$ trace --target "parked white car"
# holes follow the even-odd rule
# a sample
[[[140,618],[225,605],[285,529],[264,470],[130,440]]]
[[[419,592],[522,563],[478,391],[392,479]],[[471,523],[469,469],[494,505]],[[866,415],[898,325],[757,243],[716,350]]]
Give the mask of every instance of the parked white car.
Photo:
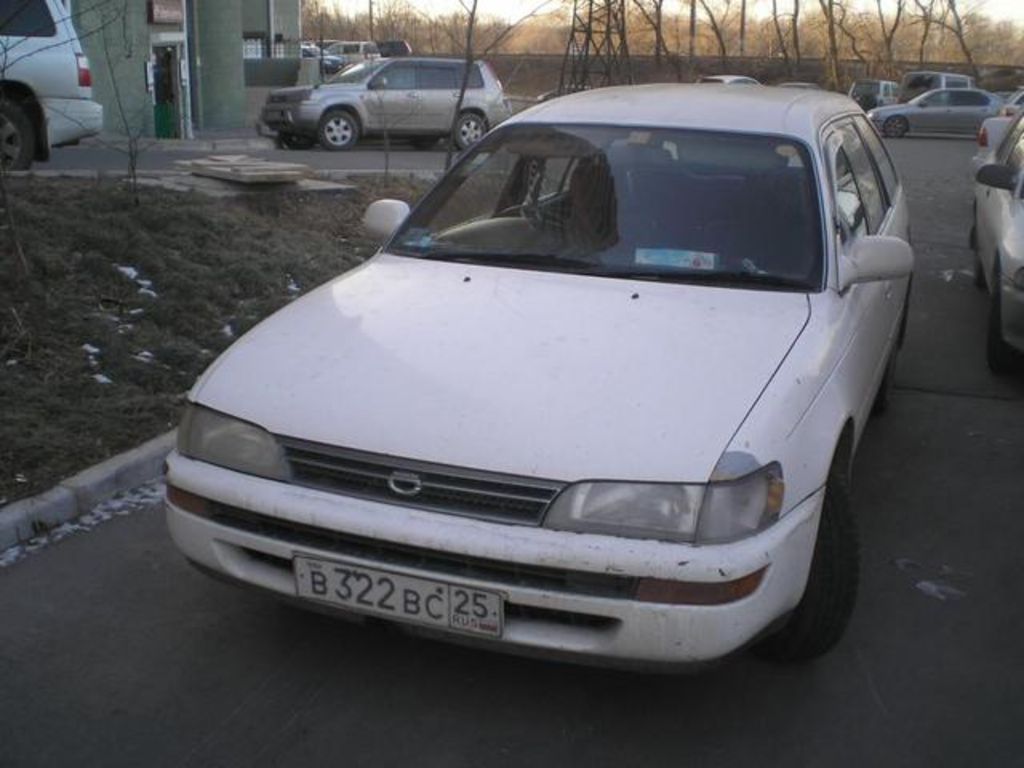
[[[68,13],[58,0],[22,0],[12,12],[4,11],[0,20],[0,84],[5,98],[0,101],[0,160],[10,169],[26,169],[34,160],[48,160],[51,148],[77,143],[80,139],[98,133],[102,126],[102,107],[92,100],[91,72]]]
[[[970,240],[975,252],[975,283],[988,291],[990,299],[987,329],[986,349],[989,368],[996,374],[1008,373],[1018,367],[1024,347],[1024,186],[1024,115],[1017,115],[1005,129],[1005,134],[986,164],[977,169],[975,191],[975,221]]]
[[[658,85],[600,89],[555,99],[518,114],[474,146],[412,212],[398,200],[376,201],[366,212],[368,230],[389,240],[375,258],[285,308],[232,345],[194,386],[168,467],[167,518],[173,540],[189,560],[212,573],[303,602],[394,622],[410,630],[516,652],[644,665],[692,663],[720,657],[755,642],[768,657],[805,660],[837,643],[854,606],[858,574],[857,522],[850,501],[850,465],[871,411],[885,403],[904,326],[912,257],[904,192],[882,143],[855,102],[835,94],[785,89]]]
[[[972,178],[977,172],[982,167],[990,163],[1001,145],[1010,126],[1015,122],[1015,118],[1000,116],[986,119],[982,124],[976,136],[977,150],[972,159]]]

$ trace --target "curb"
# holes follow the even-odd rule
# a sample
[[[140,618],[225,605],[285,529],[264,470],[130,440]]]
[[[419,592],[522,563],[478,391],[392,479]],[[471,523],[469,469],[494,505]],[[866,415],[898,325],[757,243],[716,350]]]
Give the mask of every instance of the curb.
[[[139,140],[138,153],[143,155],[148,152],[240,152],[250,150],[266,150],[275,148],[274,139],[266,137],[247,137],[243,138],[190,139],[154,139],[144,138]],[[81,146],[96,149],[113,149],[117,151],[127,152],[128,144],[123,138],[113,138],[108,140],[100,138],[93,138],[81,141]]]
[[[54,526],[61,524],[88,512],[98,503],[116,494],[133,488],[160,475],[164,460],[175,444],[176,430],[171,430],[135,448],[106,460],[63,481],[53,488],[38,495],[17,501],[0,508],[0,550],[19,544]]]

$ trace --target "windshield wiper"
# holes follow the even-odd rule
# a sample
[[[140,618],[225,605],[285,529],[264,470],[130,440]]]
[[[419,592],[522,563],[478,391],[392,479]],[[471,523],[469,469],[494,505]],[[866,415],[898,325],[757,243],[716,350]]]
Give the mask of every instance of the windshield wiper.
[[[481,251],[470,251],[437,249],[418,252],[411,250],[407,252],[397,251],[401,255],[406,255],[428,260],[435,260],[495,266],[528,268],[590,273],[600,266],[593,261],[583,258],[553,254],[531,253],[497,253]]]
[[[708,271],[628,270],[599,270],[591,272],[591,274],[609,277],[660,282],[708,285],[723,285],[750,286],[808,291],[812,288],[803,280],[766,273]]]

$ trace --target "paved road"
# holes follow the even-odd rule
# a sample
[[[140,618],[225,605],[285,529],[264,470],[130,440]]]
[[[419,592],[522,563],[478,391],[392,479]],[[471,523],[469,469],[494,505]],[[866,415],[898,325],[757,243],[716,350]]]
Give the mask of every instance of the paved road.
[[[318,148],[306,151],[294,151],[270,149],[252,149],[205,151],[174,150],[154,148],[139,153],[139,168],[144,171],[178,170],[175,161],[199,158],[214,154],[244,154],[276,161],[305,163],[319,170],[344,170],[359,171],[378,170],[384,167],[385,155],[381,141],[364,141],[356,149],[346,152],[328,152]],[[32,170],[45,171],[82,170],[123,171],[127,168],[127,154],[116,149],[92,146],[81,146],[55,150],[50,161],[37,164]],[[444,168],[445,153],[441,151],[418,151],[400,142],[395,142],[390,153],[392,171],[438,171]]]
[[[1024,375],[1001,381],[987,374],[982,351],[985,300],[971,285],[967,250],[969,141],[904,140],[891,145],[911,189],[918,260],[909,333],[891,413],[869,425],[855,465],[855,503],[861,518],[863,553],[862,593],[847,636],[831,655],[807,666],[775,666],[744,655],[696,676],[652,677],[534,662],[416,640],[385,629],[355,626],[296,610],[207,579],[186,567],[167,539],[159,510],[151,508],[40,550],[0,574],[0,765],[206,766],[643,766],[956,766],[1021,765],[1024,743],[1024,607],[1020,547],[1024,534],[1020,481],[1024,464]]]

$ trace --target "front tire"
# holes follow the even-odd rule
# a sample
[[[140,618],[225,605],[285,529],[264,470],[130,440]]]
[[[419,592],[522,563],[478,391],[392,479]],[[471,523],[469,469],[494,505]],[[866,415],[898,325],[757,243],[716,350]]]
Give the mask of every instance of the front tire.
[[[31,120],[21,106],[15,102],[7,101],[0,103],[0,161],[6,170],[24,170],[30,167],[35,155],[35,134]]]
[[[479,141],[488,130],[487,121],[483,116],[477,113],[468,111],[461,114],[456,124],[455,131],[455,145],[461,152]]]
[[[757,656],[779,662],[801,662],[820,656],[836,645],[844,633],[855,604],[859,577],[859,539],[851,507],[848,479],[833,469],[827,482],[810,571],[803,597],[781,630],[760,642],[754,649]]]
[[[883,135],[892,138],[902,138],[909,132],[909,124],[905,118],[901,117],[890,117],[883,122]]]
[[[357,143],[360,131],[358,122],[352,114],[343,110],[334,110],[326,112],[322,117],[319,124],[318,135],[320,145],[327,151],[345,151],[350,149]]]

